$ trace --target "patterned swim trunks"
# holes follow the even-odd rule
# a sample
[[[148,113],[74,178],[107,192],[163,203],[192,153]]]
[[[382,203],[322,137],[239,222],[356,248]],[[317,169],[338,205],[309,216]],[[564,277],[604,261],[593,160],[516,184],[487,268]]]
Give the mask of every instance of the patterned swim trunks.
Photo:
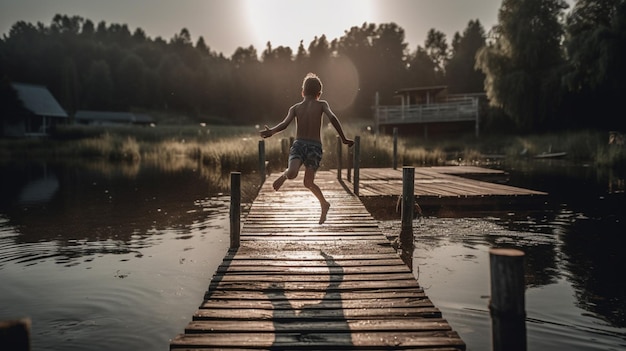
[[[323,153],[322,149],[322,145],[320,142],[311,140],[296,139],[290,149],[289,160],[290,161],[293,159],[300,159],[305,167],[312,168],[316,170],[319,168]]]

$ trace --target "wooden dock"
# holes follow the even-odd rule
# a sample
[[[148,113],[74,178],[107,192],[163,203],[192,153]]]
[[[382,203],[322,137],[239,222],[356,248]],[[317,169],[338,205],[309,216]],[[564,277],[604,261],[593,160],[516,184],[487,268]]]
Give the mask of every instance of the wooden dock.
[[[465,350],[464,343],[425,294],[410,270],[383,234],[358,197],[352,194],[349,183],[338,182],[335,172],[319,171],[317,181],[332,206],[325,224],[318,225],[319,204],[310,192],[302,186],[302,173],[295,181],[287,181],[278,193],[270,187],[277,174],[267,179],[251,207],[241,230],[241,245],[239,249],[229,251],[213,278],[202,303],[183,333],[171,340],[170,349],[198,350],[215,349],[264,350]]]
[[[479,208],[483,209],[492,207],[507,208],[513,208],[521,206],[533,206],[543,202],[547,193],[508,185],[498,182],[506,179],[506,174],[502,171],[472,166],[442,166],[438,167],[415,167],[414,192],[417,203],[424,209],[435,212],[443,209],[450,210],[462,207],[475,209]],[[367,168],[360,169],[359,194],[368,207],[373,206],[390,208],[395,211],[395,202],[402,193],[402,169],[380,168]]]

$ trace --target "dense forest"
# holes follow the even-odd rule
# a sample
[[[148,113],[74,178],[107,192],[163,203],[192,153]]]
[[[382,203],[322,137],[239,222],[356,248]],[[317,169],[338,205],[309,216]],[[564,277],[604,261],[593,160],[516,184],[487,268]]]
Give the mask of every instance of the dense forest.
[[[478,20],[470,20],[466,28],[448,41],[445,34],[435,29],[428,30],[424,44],[412,49],[405,41],[405,30],[394,23],[373,24],[367,23],[347,29],[342,37],[330,39],[321,33],[306,45],[303,41],[294,53],[290,47],[273,47],[269,41],[260,54],[255,47],[239,47],[230,57],[214,52],[201,36],[194,42],[191,33],[184,28],[170,39],[151,38],[140,27],[131,32],[128,25],[92,21],[78,16],[56,15],[49,25],[18,21],[0,41],[0,70],[3,117],[10,114],[10,82],[45,84],[71,116],[76,110],[165,111],[199,122],[248,124],[263,123],[282,118],[288,106],[299,99],[301,78],[308,72],[316,72],[325,83],[324,96],[345,119],[370,119],[376,91],[382,104],[392,103],[395,90],[408,87],[447,85],[450,93],[485,93],[492,107],[483,122],[493,129],[514,127],[520,132],[580,128],[624,130],[626,118],[617,105],[626,89],[626,0],[578,0],[571,10],[563,0],[502,0],[496,27],[486,30]]]

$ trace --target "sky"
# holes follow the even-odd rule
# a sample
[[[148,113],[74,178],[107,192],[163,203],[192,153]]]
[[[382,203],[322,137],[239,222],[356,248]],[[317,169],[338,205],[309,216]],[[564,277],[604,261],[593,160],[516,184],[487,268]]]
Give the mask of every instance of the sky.
[[[271,42],[273,48],[280,46],[290,47],[295,53],[302,39],[305,49],[315,37],[324,34],[329,41],[343,36],[344,32],[354,26],[361,26],[364,22],[378,24],[393,22],[404,29],[409,51],[415,51],[418,45],[423,46],[428,31],[432,28],[445,33],[449,45],[455,32],[462,33],[470,20],[479,20],[486,32],[497,23],[497,16],[502,0],[264,0],[11,0],[0,0],[0,36],[7,35],[12,25],[19,21],[35,24],[39,22],[49,26],[55,14],[84,17],[97,24],[102,21],[108,23],[127,24],[131,32],[138,28],[143,29],[150,38],[160,37],[168,41],[184,28],[189,31],[194,44],[201,35],[211,50],[229,57],[240,47],[254,46],[260,55],[266,47],[267,41]]]

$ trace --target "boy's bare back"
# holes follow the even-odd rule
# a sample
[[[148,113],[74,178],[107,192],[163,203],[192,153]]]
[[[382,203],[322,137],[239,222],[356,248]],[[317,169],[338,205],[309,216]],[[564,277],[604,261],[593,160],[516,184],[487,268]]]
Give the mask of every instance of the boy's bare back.
[[[324,109],[324,105],[327,105],[326,101],[305,97],[302,101],[296,104],[292,107],[294,115],[296,119],[296,138],[317,141],[321,141],[320,134]]]

